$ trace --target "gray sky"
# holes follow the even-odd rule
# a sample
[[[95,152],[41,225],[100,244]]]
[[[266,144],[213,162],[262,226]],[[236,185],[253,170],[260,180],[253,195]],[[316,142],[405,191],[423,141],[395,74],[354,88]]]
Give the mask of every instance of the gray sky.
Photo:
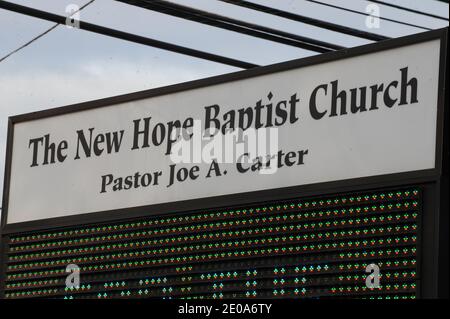
[[[230,72],[239,69],[91,33],[59,26],[58,28],[0,64],[0,180],[3,181],[3,173],[6,138],[7,116],[55,107],[172,84]],[[263,65],[309,56],[316,53],[176,18],[109,0],[97,0],[81,12],[81,20],[217,54]],[[270,27],[350,47],[365,44],[371,41],[348,36],[213,0],[170,0],[175,2]],[[364,17],[300,0],[250,0],[258,3],[332,22],[393,37],[417,33],[424,30],[383,21],[378,29],[367,30]],[[54,24],[0,9],[0,58]],[[435,29],[448,26],[448,22],[380,5],[381,16],[425,26]],[[66,6],[72,3],[82,5],[89,0],[9,0],[12,2],[64,15]],[[396,4],[447,17],[449,11],[448,4],[434,0],[388,0]],[[360,0],[321,0],[326,2],[364,12],[370,1]]]

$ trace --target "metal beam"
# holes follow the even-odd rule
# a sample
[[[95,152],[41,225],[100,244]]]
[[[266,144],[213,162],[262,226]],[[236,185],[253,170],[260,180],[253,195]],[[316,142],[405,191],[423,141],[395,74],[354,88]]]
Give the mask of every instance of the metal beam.
[[[153,39],[109,28],[86,22],[80,21],[79,25],[80,29],[115,38],[131,42],[153,47],[189,56],[223,64],[244,69],[253,68],[259,66],[254,64],[205,52]],[[14,12],[64,25],[66,22],[66,17],[24,6],[4,1],[0,1],[0,8]]]

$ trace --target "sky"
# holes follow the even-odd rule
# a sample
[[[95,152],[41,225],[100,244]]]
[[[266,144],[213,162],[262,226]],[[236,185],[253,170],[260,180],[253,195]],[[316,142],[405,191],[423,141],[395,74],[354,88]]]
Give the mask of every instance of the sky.
[[[3,174],[8,116],[72,104],[112,96],[238,71],[237,68],[190,57],[63,26],[59,26],[52,32],[0,63],[0,181],[3,181]],[[124,31],[261,65],[265,65],[313,55],[317,53],[240,34],[142,9],[111,0],[97,0],[81,12],[81,20]],[[350,47],[366,44],[372,41],[349,36],[214,0],[170,0],[170,1],[292,33]],[[368,29],[365,23],[365,17],[301,0],[249,0],[268,6],[391,37],[397,37],[422,32],[424,30],[381,20],[379,29]],[[0,58],[17,48],[53,25],[52,23],[0,9]],[[437,29],[448,26],[449,22],[380,5],[380,16]],[[62,15],[69,4],[83,5],[89,0],[9,0],[12,2]],[[448,18],[448,4],[434,0],[390,0],[389,2]],[[364,12],[370,1],[362,0],[320,0],[328,3]],[[0,184],[0,197],[3,192]]]

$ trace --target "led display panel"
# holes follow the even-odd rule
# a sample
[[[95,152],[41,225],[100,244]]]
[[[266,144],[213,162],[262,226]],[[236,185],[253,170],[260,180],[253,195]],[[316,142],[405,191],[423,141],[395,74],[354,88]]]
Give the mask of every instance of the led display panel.
[[[150,297],[198,299],[207,298],[328,298],[333,296],[367,298],[415,298],[417,294],[418,230],[422,213],[420,187],[366,192],[273,202],[256,205],[147,218],[111,223],[11,236],[7,244],[6,257],[6,298],[43,297],[70,298],[146,298]],[[81,282],[79,289],[66,287],[66,267],[70,264],[79,265]],[[366,267],[372,264],[379,267],[381,285],[377,288],[368,288]]]

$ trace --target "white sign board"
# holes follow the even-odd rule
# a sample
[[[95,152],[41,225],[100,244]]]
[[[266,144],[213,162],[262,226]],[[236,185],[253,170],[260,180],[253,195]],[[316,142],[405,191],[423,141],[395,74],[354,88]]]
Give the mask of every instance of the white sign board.
[[[102,107],[14,123],[8,204],[8,224],[66,216],[263,190],[430,169],[435,168],[440,40],[425,42],[294,69]],[[271,174],[261,173],[254,164],[265,164],[267,159],[242,155],[233,163],[174,163],[170,154],[175,148],[167,133],[175,128],[184,127],[193,133],[185,139],[192,142],[204,135],[203,131],[193,129],[192,124],[198,120],[205,127],[249,130],[253,128],[277,130],[277,149],[271,163],[277,167]]]

